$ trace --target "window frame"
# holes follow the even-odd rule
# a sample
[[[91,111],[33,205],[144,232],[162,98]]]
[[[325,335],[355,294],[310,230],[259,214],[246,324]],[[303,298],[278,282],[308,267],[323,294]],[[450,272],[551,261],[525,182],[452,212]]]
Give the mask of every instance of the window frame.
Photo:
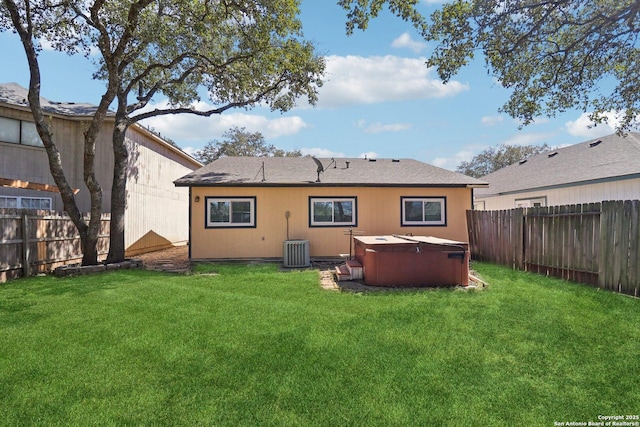
[[[357,196],[309,196],[309,202],[308,206],[309,212],[309,228],[326,227],[357,227],[358,220],[357,213]],[[314,221],[314,203],[319,202],[330,202],[334,204],[337,202],[345,202],[347,201],[352,203],[352,220],[345,222],[335,222],[335,209],[332,205],[332,219],[330,222],[326,221]]]
[[[517,208],[545,207],[547,206],[547,196],[537,196],[539,197],[517,198],[514,201],[514,207]],[[535,205],[538,204],[538,206]]]
[[[212,196],[207,196],[205,199],[205,229],[220,229],[243,228],[257,228],[257,208],[256,210],[257,201],[255,196],[230,196],[226,197]],[[230,203],[229,222],[210,222],[210,201],[226,202]],[[250,202],[250,221],[246,223],[240,222],[232,222],[232,206],[233,202]]]
[[[447,226],[447,200],[446,196],[401,196],[400,217],[401,227],[433,227],[431,226],[442,227]],[[416,202],[418,201],[422,203],[422,218],[424,218],[424,210],[425,202],[439,202],[441,205],[440,211],[441,217],[441,221],[425,221],[424,219],[420,221],[410,221],[406,219],[406,211],[405,202]]]
[[[10,208],[6,209],[17,209],[40,210],[53,210],[53,199],[48,197],[19,196],[5,195],[0,195],[0,199],[12,199],[16,201],[16,207]],[[24,199],[43,201],[47,201],[50,207],[46,208],[38,207],[39,208],[23,207],[22,203]]]
[[[42,148],[44,147],[43,143],[38,134],[34,122],[27,121],[9,117],[0,116],[1,121],[14,122],[17,126],[17,134],[15,140],[0,139],[0,142],[10,144]],[[28,135],[37,136],[37,140],[35,144],[33,139],[27,140]]]

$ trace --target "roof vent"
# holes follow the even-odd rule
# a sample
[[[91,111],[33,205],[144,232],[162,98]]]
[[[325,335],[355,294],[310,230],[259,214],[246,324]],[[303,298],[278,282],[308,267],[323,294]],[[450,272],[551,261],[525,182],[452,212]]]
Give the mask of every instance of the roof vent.
[[[527,162],[527,159],[522,159],[524,160],[520,160],[519,163],[521,165]]]
[[[349,168],[350,161],[345,161],[346,165],[346,169],[350,169]]]
[[[558,154],[557,150],[556,152],[553,152],[548,154],[548,158],[550,158],[554,157]]]
[[[589,144],[590,149],[591,147],[595,147],[602,143],[601,139],[596,141]]]
[[[392,162],[397,163],[401,162],[400,161],[400,159],[392,159]]]
[[[377,159],[373,158],[371,158],[367,160],[369,160],[369,162],[376,162]]]

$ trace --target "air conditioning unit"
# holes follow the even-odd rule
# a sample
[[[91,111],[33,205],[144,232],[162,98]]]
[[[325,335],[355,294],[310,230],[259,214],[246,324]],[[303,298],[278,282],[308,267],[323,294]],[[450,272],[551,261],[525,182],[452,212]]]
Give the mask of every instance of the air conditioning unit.
[[[288,240],[284,242],[284,267],[310,267],[309,240]]]

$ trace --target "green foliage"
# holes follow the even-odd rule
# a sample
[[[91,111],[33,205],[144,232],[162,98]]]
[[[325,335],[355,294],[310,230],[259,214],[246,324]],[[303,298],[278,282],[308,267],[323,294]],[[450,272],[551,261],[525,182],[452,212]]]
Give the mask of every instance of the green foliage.
[[[299,149],[289,152],[278,148],[271,144],[266,144],[264,137],[260,132],[251,133],[246,131],[244,127],[240,128],[236,126],[223,134],[224,140],[220,141],[209,141],[202,150],[198,150],[195,154],[195,158],[202,163],[207,164],[221,157],[244,156],[254,156],[261,157],[265,156],[282,157],[299,157],[302,155]]]
[[[446,82],[479,51],[484,54],[488,70],[503,86],[512,90],[511,96],[501,110],[521,120],[525,126],[541,115],[553,116],[557,113],[574,108],[593,112],[590,117],[598,123],[607,120],[605,113],[616,112],[621,120],[616,125],[618,131],[623,132],[637,124],[640,105],[640,93],[636,89],[639,83],[638,74],[632,70],[638,69],[637,59],[638,37],[640,30],[640,4],[636,1],[585,0],[575,1],[559,0],[544,2],[531,0],[502,2],[478,0],[457,0],[446,4],[433,15],[427,39],[440,42],[427,63],[436,68],[441,78]]]
[[[355,28],[365,31],[371,18],[376,18],[385,4],[390,11],[404,20],[411,23],[419,31],[421,35],[425,36],[428,27],[424,17],[415,9],[420,0],[339,0],[337,4],[347,11],[347,19],[346,28],[347,34],[352,34]]]
[[[526,145],[528,146],[502,144],[498,147],[491,147],[484,150],[469,161],[463,161],[457,167],[455,171],[472,177],[479,178],[510,165],[526,159],[531,156],[541,153],[550,149],[547,144],[539,145]]]
[[[557,421],[597,421],[598,414],[634,414],[640,394],[637,378],[640,371],[640,315],[638,300],[592,288],[485,264],[474,265],[490,287],[481,291],[441,290],[352,294],[321,290],[317,271],[280,272],[277,265],[202,265],[199,271],[212,274],[174,275],[132,270],[71,278],[40,277],[10,282],[0,286],[0,418],[5,425],[376,425],[515,425],[548,426]]]

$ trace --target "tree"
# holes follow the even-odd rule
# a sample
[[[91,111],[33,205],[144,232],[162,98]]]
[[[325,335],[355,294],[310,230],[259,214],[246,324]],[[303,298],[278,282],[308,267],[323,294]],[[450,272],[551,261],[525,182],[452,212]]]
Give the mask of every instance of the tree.
[[[207,164],[221,157],[236,156],[261,156],[284,157],[298,157],[302,156],[301,152],[297,150],[289,152],[277,148],[273,145],[267,145],[263,136],[260,132],[250,133],[246,131],[244,127],[240,128],[236,126],[223,134],[224,139],[221,141],[209,141],[202,150],[198,150],[195,154],[195,158],[202,163]]]
[[[418,0],[339,0],[338,4],[348,12],[347,33],[351,33],[355,28],[366,29],[370,18],[376,18],[383,6],[412,24],[426,41],[438,43],[427,61],[427,66],[435,67],[441,79],[446,83],[479,53],[483,55],[488,72],[506,88],[512,89],[510,98],[499,110],[521,120],[524,126],[530,124],[537,116],[550,116],[575,108],[590,113],[590,118],[596,124],[609,121],[611,112],[617,114],[615,126],[618,133],[624,133],[640,123],[640,98],[638,68],[638,38],[640,31],[640,2],[633,0],[456,0],[444,4],[427,19],[417,11]]]
[[[550,149],[546,143],[540,146],[538,145],[529,145],[525,146],[502,144],[498,148],[494,147],[487,148],[477,155],[472,158],[469,162],[464,161],[459,164],[455,171],[465,175],[477,178],[482,177],[497,170],[526,159],[534,155],[541,153]]]
[[[18,6],[14,0],[3,0],[4,8],[0,8],[0,29],[15,28],[21,35],[29,61],[31,75],[30,92],[39,98],[39,70],[35,45],[38,37],[48,38],[56,49],[72,53],[82,51],[86,53],[97,47],[100,53],[95,77],[106,81],[106,90],[94,119],[96,134],[111,102],[116,101],[113,147],[115,160],[112,190],[111,235],[108,261],[116,261],[124,258],[124,218],[127,165],[126,132],[131,124],[155,116],[184,113],[206,116],[220,114],[231,108],[250,107],[262,102],[274,110],[286,111],[291,108],[298,97],[306,96],[311,105],[315,103],[324,67],[324,60],[316,56],[313,45],[302,40],[301,25],[298,19],[298,2],[286,0],[237,1],[225,0],[201,0],[186,2],[96,0],[88,3],[81,0],[61,0],[56,5],[47,0],[27,1]],[[42,113],[39,105],[32,103],[32,109],[41,137],[48,138],[47,146],[52,147],[51,168],[63,172],[45,122],[36,117]],[[205,88],[215,106],[207,111],[197,111],[192,106],[200,88]],[[171,103],[167,109],[144,110],[155,95],[165,95]],[[96,180],[84,180],[94,186],[95,204],[92,196],[92,217],[102,211],[97,195],[102,193]],[[95,152],[95,134],[92,142],[85,133],[85,152]],[[87,247],[94,239],[97,244],[97,229],[88,228]],[[85,176],[93,167],[95,158],[85,156]],[[76,210],[75,200],[66,196],[65,211]],[[74,222],[82,234],[83,223],[79,220]],[[92,258],[83,259],[83,264],[98,262]]]
[[[527,0],[491,1],[487,0],[458,0],[446,4],[431,16],[431,24],[426,40],[440,41],[426,65],[435,66],[440,77],[446,82],[473,58],[477,51],[484,53],[487,69],[503,86],[512,90],[510,98],[500,110],[522,120],[525,126],[541,115],[552,116],[567,109],[578,108],[586,112],[591,111],[591,119],[596,123],[606,122],[608,112],[616,112],[620,121],[616,125],[617,131],[622,133],[637,124],[640,105],[638,66],[638,37],[640,30],[640,2],[633,0],[551,0],[547,1]]]
[[[30,78],[28,97],[30,107],[38,133],[48,156],[51,174],[60,192],[64,207],[79,232],[83,254],[82,265],[96,264],[98,260],[97,246],[102,204],[102,191],[95,174],[95,141],[112,100],[109,96],[109,90],[102,98],[84,134],[83,178],[90,194],[90,213],[89,222],[85,221],[76,203],[73,189],[66,179],[62,165],[61,154],[53,141],[53,136],[48,121],[43,112],[40,100],[41,78],[38,57],[39,45],[37,40],[45,35],[52,25],[57,24],[62,29],[69,29],[64,7],[58,5],[48,8],[35,7],[28,1],[19,7],[14,0],[4,0],[0,9],[0,31],[11,27],[19,36],[25,52],[29,66]]]

